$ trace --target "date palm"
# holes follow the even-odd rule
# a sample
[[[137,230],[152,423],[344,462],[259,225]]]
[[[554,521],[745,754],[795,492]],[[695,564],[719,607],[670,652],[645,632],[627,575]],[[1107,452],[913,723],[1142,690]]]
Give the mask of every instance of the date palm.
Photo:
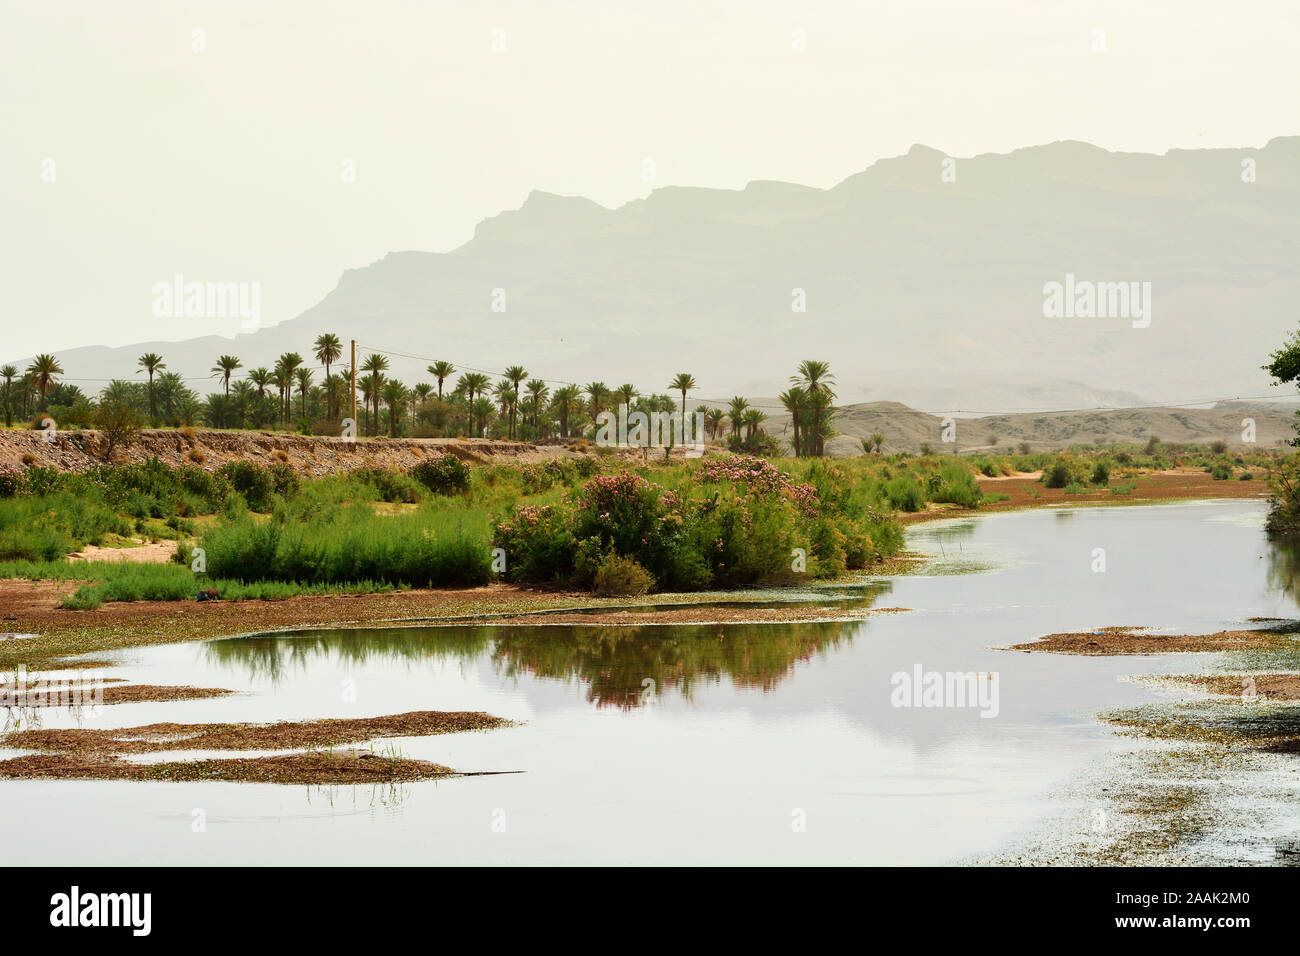
[[[396,438],[400,411],[404,406],[408,396],[408,391],[402,382],[395,379],[385,381],[382,387],[382,397],[389,410],[389,431],[390,437]]]
[[[439,360],[428,366],[427,371],[435,377],[437,381],[438,397],[441,402],[443,397],[443,389],[444,381],[456,372],[455,366],[450,362]]]
[[[885,437],[882,433],[876,432],[869,436],[868,440],[874,449],[876,454],[880,454],[883,445],[885,441]]]
[[[466,397],[467,423],[468,431],[471,435],[475,433],[476,396],[481,396],[490,386],[490,377],[483,373],[463,373],[457,383],[457,388],[465,393]]]
[[[348,384],[341,374],[330,374],[323,379],[322,386],[326,403],[326,410],[328,418],[333,421],[337,419],[340,402]]]
[[[230,382],[232,373],[243,365],[237,357],[229,355],[221,355],[211,370],[212,377],[220,377],[223,382],[225,396],[229,399],[230,391]]]
[[[682,372],[677,374],[668,387],[680,393],[682,397],[681,408],[682,431],[683,441],[687,433],[686,426],[687,391],[697,389],[696,381],[690,373]]]
[[[705,420],[711,436],[713,440],[717,440],[721,433],[722,424],[726,417],[725,411],[719,408],[709,408],[706,414]]]
[[[804,451],[803,442],[802,425],[807,403],[807,395],[802,387],[795,386],[778,396],[783,406],[791,414],[792,428],[792,445],[795,457],[801,457]]]
[[[570,412],[573,407],[577,406],[581,398],[581,392],[575,384],[567,384],[557,389],[553,395],[552,402],[558,413],[561,438],[569,437],[568,421]]]
[[[336,334],[328,333],[323,333],[314,341],[314,356],[324,366],[326,378],[330,376],[330,368],[333,362],[337,361],[342,356],[342,349],[341,342]]]
[[[32,383],[40,395],[40,411],[44,412],[46,408],[46,394],[49,388],[56,383],[56,376],[64,374],[64,370],[54,356],[47,354],[36,355],[32,363],[28,366],[27,371]]]
[[[478,436],[483,436],[486,431],[488,419],[494,410],[493,402],[485,397],[478,397],[470,408],[471,416],[471,429],[477,431]],[[474,423],[478,424],[475,430]]]
[[[733,437],[738,441],[740,437],[740,431],[745,413],[749,406],[748,400],[740,396],[734,396],[729,405],[727,416],[731,426]]]
[[[138,367],[148,374],[148,390],[151,418],[157,418],[157,410],[154,389],[154,375],[167,367],[159,354],[150,352],[143,355],[138,359]]]
[[[279,399],[278,404],[278,416],[281,424],[284,425],[289,417],[290,411],[286,404],[286,395],[292,388],[294,381],[294,375],[288,366],[278,362],[273,372],[272,383],[277,387]]]
[[[367,373],[372,383],[370,394],[370,399],[374,407],[374,429],[371,434],[377,434],[379,426],[379,405],[381,398],[380,392],[386,377],[383,373],[389,369],[388,359],[383,355],[376,353],[370,353],[362,364],[361,369]]]
[[[528,378],[528,372],[521,366],[515,365],[507,368],[504,373],[505,379],[511,383],[511,391],[516,395],[513,404],[517,404],[520,385]],[[510,416],[509,436],[512,440],[516,438],[513,406]]]
[[[823,419],[835,396],[833,388],[836,380],[830,371],[829,363],[817,360],[805,360],[799,365],[798,374],[790,379],[791,384],[801,386],[809,396],[812,414],[811,433],[808,444],[812,453],[818,456],[824,455]]]
[[[13,380],[19,374],[15,365],[7,364],[0,368],[0,378],[3,378],[3,408],[6,427],[12,425],[13,417],[10,397]]]
[[[297,370],[303,363],[303,357],[297,352],[286,352],[280,356],[275,367],[276,377],[276,383],[280,391],[281,411],[282,421],[287,422],[291,414],[291,408],[292,390]]]
[[[609,388],[602,382],[592,382],[585,387],[583,391],[587,394],[589,400],[591,417],[594,425],[596,419],[604,408],[604,404],[610,393]]]
[[[296,379],[300,397],[300,417],[306,417],[306,397],[312,383],[313,373],[311,369],[303,367],[296,370]]]
[[[635,386],[629,383],[625,383],[614,389],[614,395],[617,397],[619,405],[626,405],[630,408],[634,399],[638,396],[639,393]]]
[[[531,379],[527,384],[526,389],[532,402],[533,418],[533,424],[538,434],[541,438],[541,428],[540,421],[541,411],[549,395],[549,388],[542,379]]]
[[[248,372],[247,378],[256,389],[259,399],[264,399],[267,386],[272,383],[272,373],[264,367],[258,367]]]

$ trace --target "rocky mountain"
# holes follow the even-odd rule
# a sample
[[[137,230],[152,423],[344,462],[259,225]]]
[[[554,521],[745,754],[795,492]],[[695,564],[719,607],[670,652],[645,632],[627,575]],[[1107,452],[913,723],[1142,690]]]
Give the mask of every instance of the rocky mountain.
[[[391,353],[394,374],[408,382],[429,378],[422,369],[434,357],[492,373],[517,362],[546,380],[635,384],[660,391],[677,371],[691,371],[700,383],[699,399],[719,403],[733,394],[773,395],[805,356],[831,361],[843,403],[893,399],[933,412],[987,413],[1260,396],[1268,383],[1259,366],[1296,323],[1300,272],[1300,137],[1284,137],[1257,148],[1170,151],[1163,155],[1116,153],[1073,141],[954,160],[924,145],[877,163],[827,190],[777,182],[753,182],[740,191],[667,186],[613,210],[581,198],[533,192],[521,206],[480,223],[471,242],[448,253],[402,251],[347,273],[319,303],[297,317],[246,335],[64,351],[59,357],[71,377],[131,376],[142,351],[159,351],[200,390],[217,353],[234,352],[251,368],[289,349],[305,354],[321,330]],[[1045,286],[1054,281],[1078,290],[1091,283],[1150,283],[1146,316],[1045,315]],[[1102,286],[1097,301],[1123,305]]]

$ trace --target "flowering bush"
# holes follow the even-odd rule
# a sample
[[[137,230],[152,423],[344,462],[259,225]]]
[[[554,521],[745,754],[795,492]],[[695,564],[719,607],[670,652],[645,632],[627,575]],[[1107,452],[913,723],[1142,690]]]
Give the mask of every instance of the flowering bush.
[[[778,469],[765,459],[753,456],[733,455],[728,457],[708,459],[700,468],[699,475],[705,482],[742,484],[753,493],[765,497],[784,497],[792,501],[805,517],[815,517],[819,506],[818,490],[810,483],[795,484],[788,475]]]
[[[627,471],[609,475],[599,475],[586,482],[577,498],[575,518],[575,533],[578,538],[599,537],[603,546],[612,546],[618,553],[630,556],[643,552],[650,544],[650,539],[657,534],[661,509],[659,497],[660,489],[639,475]]]
[[[823,578],[866,565],[886,548],[893,552],[902,544],[892,520],[874,511],[845,475],[817,474],[838,503],[833,517],[820,515],[822,497],[814,483],[798,483],[763,459],[732,456],[706,460],[677,487],[666,488],[630,470],[594,476],[560,503],[544,506],[517,506],[495,528],[494,543],[507,551],[507,576],[514,580],[563,581],[577,586],[609,588],[634,563],[662,589],[683,591],[791,580],[796,573]],[[794,569],[795,548],[807,554],[806,569]]]
[[[8,466],[0,467],[0,498],[10,498],[19,493],[22,488],[23,480],[23,474],[21,470]]]
[[[525,505],[516,507],[512,518],[495,524],[493,544],[506,552],[506,577],[513,581],[551,582],[566,579],[573,568],[574,562],[575,539],[572,530],[572,517],[568,510],[550,506],[534,506]]]

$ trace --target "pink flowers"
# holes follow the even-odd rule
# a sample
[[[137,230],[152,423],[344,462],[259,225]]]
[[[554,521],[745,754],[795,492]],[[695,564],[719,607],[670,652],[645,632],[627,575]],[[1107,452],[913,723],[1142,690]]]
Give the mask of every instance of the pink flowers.
[[[753,456],[734,455],[723,458],[706,459],[700,470],[700,476],[705,481],[743,484],[752,493],[764,497],[783,496],[791,500],[801,513],[809,517],[815,517],[820,503],[815,487],[807,483],[795,485],[788,476],[764,459]]]
[[[600,513],[602,518],[608,518],[610,510],[620,503],[634,501],[641,497],[650,487],[650,483],[639,475],[627,472],[622,472],[610,475],[599,475],[588,481],[583,487],[581,503],[583,507],[590,508]]]

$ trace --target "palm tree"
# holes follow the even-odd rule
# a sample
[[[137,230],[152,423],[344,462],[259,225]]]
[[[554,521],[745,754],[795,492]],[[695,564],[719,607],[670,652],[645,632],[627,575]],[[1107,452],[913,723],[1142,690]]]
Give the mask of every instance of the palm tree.
[[[486,429],[488,419],[494,409],[493,403],[485,397],[479,397],[470,408],[471,418],[471,429],[481,436]],[[477,430],[473,427],[477,421]]]
[[[512,390],[511,383],[505,379],[502,379],[494,385],[492,391],[493,397],[500,407],[499,418],[504,418],[508,415],[509,400],[509,396]]]
[[[603,408],[603,403],[609,394],[609,388],[602,382],[591,382],[584,389],[589,398],[593,425]]]
[[[756,408],[750,408],[745,413],[742,420],[746,430],[746,441],[754,439],[760,426],[767,417],[765,413]]]
[[[885,437],[882,433],[876,432],[869,436],[868,442],[874,447],[876,454],[880,454],[883,445],[885,441]]]
[[[521,366],[515,365],[507,368],[504,373],[505,379],[510,382],[512,391],[517,401],[520,384],[528,378],[528,372]],[[512,440],[516,437],[514,426],[514,413],[512,404],[511,419],[509,429],[509,436]]]
[[[706,413],[705,420],[710,435],[713,440],[717,440],[721,432],[722,424],[727,414],[720,408],[709,408]]]
[[[369,374],[372,384],[370,392],[370,398],[374,406],[374,429],[372,434],[377,434],[379,425],[379,404],[381,397],[380,391],[386,377],[383,373],[390,367],[387,357],[377,353],[371,353],[362,364],[361,369]]]
[[[803,452],[801,428],[802,423],[801,419],[805,411],[807,396],[802,387],[796,386],[778,396],[786,410],[790,413],[792,422],[792,445],[795,457],[800,457]]]
[[[519,393],[517,389],[511,388],[505,393],[504,398],[508,411],[508,436],[512,441],[515,436],[515,429],[516,417],[519,400]]]
[[[626,383],[614,388],[614,395],[617,397],[619,405],[624,405],[631,406],[634,398],[638,396],[638,391],[634,385]]]
[[[549,393],[549,388],[542,379],[531,379],[527,384],[527,390],[533,404],[533,424],[540,439],[541,435],[540,414]]]
[[[14,365],[7,364],[0,368],[0,378],[3,378],[3,402],[5,423],[6,427],[12,425],[12,408],[10,400],[11,385],[18,372]]]
[[[443,397],[443,387],[444,381],[456,371],[455,366],[450,362],[439,360],[428,366],[427,370],[430,374],[434,375],[437,381],[438,397],[441,402]]]
[[[306,417],[306,395],[311,386],[313,375],[312,369],[303,367],[296,370],[296,377],[300,398],[300,417]]]
[[[21,403],[21,415],[25,420],[29,413],[29,402],[35,390],[34,378],[30,371],[26,371],[19,380],[18,385],[18,396]]]
[[[291,414],[291,394],[297,370],[304,363],[301,355],[295,352],[288,352],[282,354],[277,361],[274,372],[274,380],[279,390],[282,422],[287,422]]]
[[[397,438],[397,427],[399,416],[399,411],[403,406],[407,398],[407,389],[401,382],[395,379],[389,379],[382,385],[382,397],[389,410],[389,431],[390,437]],[[378,417],[378,405],[376,405],[376,414]]]
[[[475,398],[483,393],[490,386],[490,379],[488,375],[481,373],[462,374],[457,384],[457,389],[466,393],[467,427],[468,432],[473,435],[475,431]]]
[[[157,411],[154,390],[154,375],[166,367],[161,355],[150,352],[143,355],[138,359],[138,367],[146,372],[149,380],[148,389],[151,418],[157,419]]]
[[[730,402],[727,416],[730,422],[733,435],[738,442],[740,436],[740,429],[743,423],[743,417],[749,405],[746,399],[740,396],[735,396]]]
[[[683,441],[687,435],[686,426],[686,391],[697,389],[696,380],[688,373],[683,372],[677,374],[668,387],[681,393],[682,399],[681,408],[682,430]]]
[[[363,432],[370,432],[370,415],[372,398],[376,400],[379,390],[379,382],[377,377],[381,374],[376,372],[359,377],[357,384],[362,394],[364,425]]]
[[[28,366],[27,371],[35,387],[40,392],[40,412],[46,412],[46,394],[48,389],[55,384],[55,376],[64,374],[64,370],[54,356],[47,354],[36,355],[32,363]]]
[[[229,355],[223,355],[218,358],[216,365],[210,370],[214,377],[222,378],[226,397],[228,398],[230,393],[230,381],[232,373],[243,365],[237,357]]]
[[[815,360],[804,360],[799,367],[799,374],[790,378],[791,383],[802,386],[809,397],[812,412],[811,433],[809,443],[810,451],[820,457],[824,452],[823,416],[835,396],[833,389],[835,378],[830,372],[829,362]]]
[[[567,384],[555,391],[552,401],[558,412],[561,437],[565,438],[569,437],[568,423],[570,410],[573,406],[577,405],[582,394],[575,384]]]
[[[321,382],[327,407],[327,416],[332,420],[336,420],[340,401],[348,384],[343,376],[338,374],[330,374]]]
[[[294,375],[290,367],[281,360],[277,364],[273,372],[272,382],[278,389],[278,417],[282,426],[287,422],[290,413],[286,403],[286,395],[292,388],[294,381]]]
[[[314,357],[325,366],[326,379],[330,374],[330,365],[341,357],[342,351],[341,343],[337,335],[330,333],[322,333],[314,342]]]
[[[256,388],[259,399],[264,399],[266,387],[272,382],[272,373],[264,367],[258,367],[248,372],[247,378]]]

